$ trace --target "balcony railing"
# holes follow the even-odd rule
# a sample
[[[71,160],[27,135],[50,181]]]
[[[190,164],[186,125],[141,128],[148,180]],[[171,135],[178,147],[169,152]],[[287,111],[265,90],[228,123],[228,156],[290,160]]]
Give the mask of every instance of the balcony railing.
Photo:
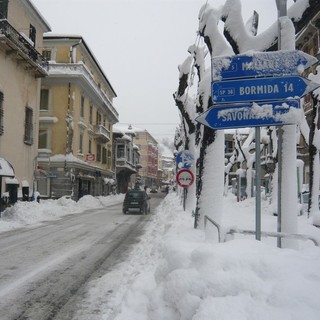
[[[16,51],[27,63],[34,67],[36,71],[38,76],[46,76],[48,73],[48,63],[42,56],[29,42],[25,37],[16,30],[11,25],[7,20],[0,20],[0,37],[5,37],[6,43],[10,50]]]
[[[124,158],[117,158],[116,161],[116,168],[119,169],[125,169],[125,168],[130,170],[136,172],[138,168],[135,165]]]
[[[105,143],[109,142],[110,140],[110,133],[108,129],[107,129],[102,125],[96,125],[95,130],[95,137],[100,140],[101,140]]]

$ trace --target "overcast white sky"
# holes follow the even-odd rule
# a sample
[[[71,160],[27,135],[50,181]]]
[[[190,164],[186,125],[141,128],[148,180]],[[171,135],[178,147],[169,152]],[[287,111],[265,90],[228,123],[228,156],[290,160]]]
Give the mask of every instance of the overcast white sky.
[[[198,26],[198,12],[206,0],[37,0],[31,0],[50,25],[53,33],[75,34],[83,37],[100,64],[118,96],[114,101],[114,106],[119,111],[119,123],[131,123],[139,127],[147,129],[158,141],[166,137],[173,138],[176,126],[180,122],[178,110],[172,96],[178,85],[178,67],[188,55],[187,50],[190,45],[195,43]],[[242,15],[245,21],[251,16],[255,9],[259,14],[260,24],[259,33],[270,26],[277,18],[276,0],[242,0]],[[208,3],[215,8],[224,4],[226,0],[209,0]],[[288,7],[294,2],[289,0]]]

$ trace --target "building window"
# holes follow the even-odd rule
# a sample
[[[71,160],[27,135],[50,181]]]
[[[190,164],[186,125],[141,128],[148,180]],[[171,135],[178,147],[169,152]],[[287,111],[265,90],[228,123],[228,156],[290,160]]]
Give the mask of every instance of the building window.
[[[32,25],[30,23],[29,33],[29,37],[32,42],[33,42],[33,46],[35,47],[36,41],[36,28]]]
[[[47,49],[43,50],[42,54],[43,58],[47,61],[51,61],[52,59],[52,54],[51,50]]]
[[[79,152],[78,150],[79,154],[83,154],[83,133],[80,133],[79,140]]]
[[[102,118],[100,113],[98,112],[97,111],[96,125],[101,125],[102,122]]]
[[[29,144],[33,144],[33,111],[31,108],[27,107],[25,109],[25,128],[24,139],[24,143]]]
[[[84,96],[81,96],[80,112],[80,117],[84,118],[84,108],[85,100]]]
[[[125,154],[125,150],[124,145],[117,145],[117,158],[124,158]]]
[[[4,97],[3,99],[3,94],[4,93],[0,92],[0,134],[1,136],[4,132],[3,122],[4,114],[3,103]]]
[[[103,147],[102,150],[102,163],[105,164],[107,163],[107,149]]]
[[[111,168],[111,152],[112,151],[108,150],[107,155],[107,167],[110,168]]]
[[[232,153],[234,149],[233,142],[233,141],[226,140],[225,143],[225,153]]]
[[[89,139],[89,144],[88,153],[91,154],[92,152],[92,141],[93,140]]]
[[[7,19],[8,7],[8,0],[0,0],[0,19]]]
[[[97,161],[101,161],[101,145],[99,144],[97,144]]]
[[[93,107],[94,106],[90,105],[89,116],[89,123],[92,124],[93,122]]]
[[[46,129],[40,129],[39,131],[39,135],[38,148],[41,149],[47,149],[48,147],[48,130]]]
[[[47,89],[41,89],[40,100],[40,110],[44,111],[48,111],[49,107],[49,90]]]

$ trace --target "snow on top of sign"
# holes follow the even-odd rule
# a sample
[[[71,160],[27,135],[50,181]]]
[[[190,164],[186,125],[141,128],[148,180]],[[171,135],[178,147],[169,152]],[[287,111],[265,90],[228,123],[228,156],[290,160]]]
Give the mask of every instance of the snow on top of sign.
[[[301,109],[290,107],[288,112],[280,114],[281,113],[277,113],[274,115],[274,119],[277,121],[284,123],[296,123],[300,122],[302,111],[301,113]]]
[[[253,59],[252,68],[259,69],[268,70],[272,71],[277,69],[281,70],[285,68],[289,68],[297,63],[295,62],[298,61],[301,63],[297,66],[297,73],[303,73],[304,69],[301,58],[301,53],[298,51],[278,51],[271,54],[275,57],[270,64],[270,53],[263,52],[257,55],[253,55]]]
[[[250,113],[250,117],[256,119],[265,119],[263,118],[273,119],[278,122],[287,123],[297,123],[301,117],[301,110],[290,106],[286,102],[282,102],[284,103],[278,105],[278,106],[274,107],[275,111],[278,109],[288,109],[288,111],[284,113],[276,113],[278,112],[273,113],[273,105],[266,103],[263,105],[258,105],[257,103],[253,103],[252,107],[249,110],[247,107],[239,108],[239,107],[232,109],[229,108],[225,110],[218,110],[218,118],[223,118],[228,114],[234,112],[246,112]]]
[[[249,76],[257,75],[276,74],[284,75],[289,74],[301,74],[309,67],[318,61],[315,57],[309,55],[301,51],[293,50],[280,50],[282,51],[268,52],[249,51],[242,54],[226,57],[218,57],[212,59],[212,68],[213,78],[216,80],[220,80],[225,77],[226,72],[232,73],[235,79],[235,75],[242,77],[249,71],[255,71],[254,75],[249,72]]]
[[[231,63],[232,59],[229,57],[224,57],[226,58],[218,59],[213,59],[212,68],[212,77],[216,79],[217,80],[221,80],[222,76],[221,78],[220,74],[223,69],[228,69]]]

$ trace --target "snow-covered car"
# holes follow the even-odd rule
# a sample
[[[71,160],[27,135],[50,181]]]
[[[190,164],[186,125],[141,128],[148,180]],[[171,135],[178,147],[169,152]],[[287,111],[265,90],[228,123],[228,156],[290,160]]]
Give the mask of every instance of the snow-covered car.
[[[143,190],[136,188],[131,190],[130,190],[126,193],[123,204],[123,213],[126,214],[129,212],[136,212],[144,214],[146,214],[150,212],[150,196]]]

